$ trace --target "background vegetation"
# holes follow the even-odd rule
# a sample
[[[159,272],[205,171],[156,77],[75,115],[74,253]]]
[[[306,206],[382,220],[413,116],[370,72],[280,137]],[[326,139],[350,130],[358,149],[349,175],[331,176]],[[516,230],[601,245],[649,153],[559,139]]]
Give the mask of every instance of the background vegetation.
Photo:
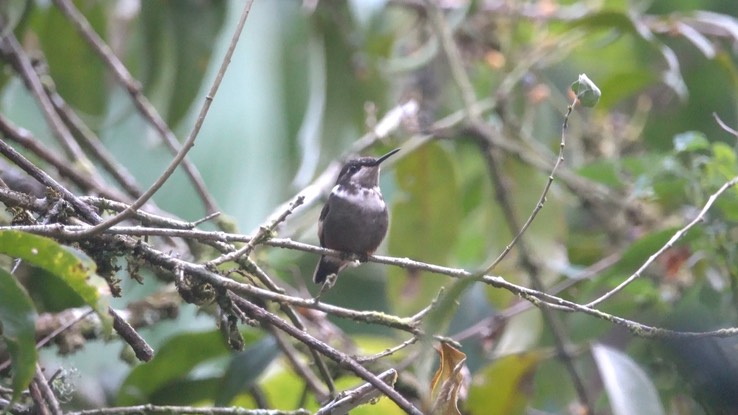
[[[382,377],[400,394],[352,409],[355,414],[406,412],[484,414],[738,414],[738,360],[735,355],[738,309],[738,161],[736,156],[738,115],[738,11],[733,0],[426,1],[418,0],[306,0],[254,1],[227,71],[221,67],[247,1],[0,1],[0,143],[0,200],[6,206],[0,230],[0,406],[20,414],[43,409],[57,414],[104,407],[117,414],[147,403],[149,411],[187,412],[184,406],[269,408],[296,414],[333,408],[332,394]],[[311,275],[318,257],[317,216],[342,161],[355,154],[378,155],[397,146],[403,149],[385,165],[381,186],[390,207],[391,228],[377,258],[342,273],[335,286],[315,304]],[[102,233],[75,234],[123,209],[149,187],[160,176],[186,138],[197,137],[183,165],[139,212]],[[565,113],[576,98],[569,86],[585,72],[603,92],[594,109],[575,105],[564,130]],[[224,75],[205,118],[198,118],[217,74]],[[219,256],[245,246],[240,258]],[[222,215],[197,224],[192,223],[217,211]],[[355,395],[375,398],[370,388]]]

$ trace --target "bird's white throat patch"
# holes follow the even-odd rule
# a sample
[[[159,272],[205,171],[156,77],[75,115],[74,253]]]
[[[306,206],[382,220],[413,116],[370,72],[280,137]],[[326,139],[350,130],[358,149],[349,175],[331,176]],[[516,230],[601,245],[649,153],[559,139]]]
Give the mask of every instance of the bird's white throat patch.
[[[385,208],[385,204],[379,188],[377,186],[370,188],[356,187],[347,189],[339,185],[335,185],[331,192],[335,196],[354,204],[364,205],[368,208],[376,207],[379,211]]]

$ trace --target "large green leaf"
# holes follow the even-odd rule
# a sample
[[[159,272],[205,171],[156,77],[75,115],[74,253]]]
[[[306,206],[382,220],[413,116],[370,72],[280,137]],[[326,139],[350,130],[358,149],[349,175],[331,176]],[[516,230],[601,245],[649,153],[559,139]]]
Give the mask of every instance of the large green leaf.
[[[267,367],[277,356],[280,352],[273,337],[269,336],[262,339],[247,349],[237,354],[231,359],[230,364],[223,377],[216,399],[216,405],[220,406],[229,405],[235,396],[247,390],[248,387],[254,383]]]
[[[471,385],[465,407],[469,413],[478,414],[501,415],[512,415],[524,413],[528,396],[531,392],[531,383],[538,364],[544,356],[540,353],[532,352],[528,353],[509,355],[498,359],[476,374]]]
[[[35,344],[35,327],[36,313],[32,303],[26,291],[14,277],[5,270],[0,268],[0,314],[0,335],[4,340],[11,360],[12,374],[13,400],[17,399],[23,390],[27,388],[34,376],[37,354]]]
[[[96,264],[83,253],[60,244],[49,238],[13,230],[1,230],[0,235],[0,253],[12,257],[21,259],[28,264],[43,269],[61,281],[74,291],[84,302],[96,311],[106,328],[106,332],[110,332],[112,325],[105,299],[101,297],[97,289],[88,283],[88,279],[95,275]]]
[[[659,40],[652,32],[650,27],[644,22],[645,18],[625,9],[621,11],[609,10],[586,14],[582,17],[571,21],[569,27],[573,29],[585,29],[591,31],[604,29],[613,30],[618,34],[630,34],[660,54],[665,67],[661,75],[661,81],[682,99],[687,99],[687,92],[685,83],[682,77],[679,63],[674,51]]]
[[[389,237],[389,251],[391,255],[439,264],[444,264],[453,250],[459,229],[461,218],[460,194],[455,165],[449,154],[439,144],[431,144],[416,151],[398,163],[396,170],[397,182],[399,188],[392,207],[392,221]],[[392,267],[389,271],[388,289],[393,306],[401,315],[415,311],[424,306],[437,294],[440,287],[448,282],[446,278],[438,275],[425,275],[421,272]]]
[[[60,94],[73,106],[88,114],[100,115],[105,111],[108,89],[103,87],[106,83],[106,70],[102,62],[93,51],[56,7],[46,7],[44,13],[35,14],[36,18],[32,20],[31,28],[34,29],[48,62],[49,71]],[[106,30],[106,22],[105,18],[108,5],[104,2],[85,2],[80,11],[84,14],[97,33],[104,37]]]
[[[222,380],[220,376],[209,376],[209,377],[193,379],[188,378],[175,380],[168,383],[151,394],[149,402],[153,404],[164,405],[194,405],[204,402],[211,402],[214,396],[216,396]]]
[[[600,344],[595,344],[592,349],[592,353],[609,398],[611,410],[614,415],[638,414],[647,415],[663,415],[665,412],[658,395],[657,390],[647,374],[627,355],[619,351]]]
[[[141,22],[145,41],[142,46],[142,54],[139,64],[141,68],[141,77],[148,94],[170,126],[176,125],[187,112],[200,89],[203,78],[208,67],[215,43],[225,20],[227,1],[206,1],[187,0],[171,2],[142,2]]]
[[[153,396],[172,396],[162,391],[171,390],[172,385],[181,382],[192,380],[191,373],[195,367],[203,368],[206,364],[219,365],[216,360],[227,357],[230,351],[223,339],[221,332],[217,330],[212,331],[180,334],[167,341],[150,362],[140,365],[133,369],[122,385],[116,402],[123,406],[140,404],[150,402]],[[256,338],[256,334],[248,330],[246,342],[251,344]],[[215,369],[219,374],[221,369]]]

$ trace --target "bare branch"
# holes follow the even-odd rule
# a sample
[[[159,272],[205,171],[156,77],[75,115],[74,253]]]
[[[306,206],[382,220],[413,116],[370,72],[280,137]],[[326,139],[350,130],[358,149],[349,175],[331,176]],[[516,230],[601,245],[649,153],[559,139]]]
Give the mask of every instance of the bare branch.
[[[519,227],[518,233],[497,259],[480,274],[485,274],[491,271],[505,256],[516,243],[534,220],[544,204],[556,171],[563,159],[565,140],[568,118],[573,108],[573,104],[569,106],[564,121],[561,136],[559,154],[550,174],[547,182],[536,206],[524,225],[520,227],[507,197],[507,193],[501,175],[497,174],[496,165],[491,152],[497,150],[491,147],[490,130],[481,117],[478,110],[474,105],[477,101],[476,95],[468,75],[464,69],[460,54],[447,23],[436,4],[431,0],[426,0],[427,9],[434,29],[439,39],[447,61],[451,69],[453,79],[461,93],[467,116],[472,127],[478,131],[485,144],[483,148],[489,147],[487,158],[501,205],[506,213],[507,221],[514,233]],[[586,408],[593,408],[581,376],[576,368],[567,350],[566,344],[568,340],[559,320],[549,309],[544,307],[541,311],[553,335],[558,355],[571,377],[581,403]],[[538,267],[533,261],[524,245],[520,244],[521,260],[524,268],[528,271],[533,287],[539,290],[544,289],[538,277]]]
[[[680,239],[693,227],[704,220],[706,214],[718,198],[729,189],[738,183],[738,175],[722,185],[719,189],[708,198],[708,200],[695,218],[682,228],[677,231],[658,251],[653,254],[630,276],[616,287],[586,305],[588,307],[593,307],[601,303],[614,295],[623,289],[632,282],[640,277],[643,272],[660,256],[667,250],[672,247]]]
[[[269,223],[261,226],[254,236],[252,236],[247,244],[241,248],[237,250],[209,261],[207,265],[213,267],[217,266],[226,262],[235,260],[242,256],[248,256],[255,246],[263,241],[270,236],[270,235],[279,224],[285,221],[288,216],[298,207],[304,202],[304,196],[298,195],[283,213]]]
[[[67,415],[128,415],[151,414],[168,414],[211,415],[310,415],[310,412],[304,409],[292,410],[245,409],[240,407],[217,407],[209,408],[201,407],[154,405],[149,404],[129,407],[119,407],[103,408],[72,412],[68,412]]]
[[[535,207],[526,221],[519,230],[512,240],[499,255],[484,271],[485,274],[490,273],[505,257],[533,222],[544,205],[549,191],[554,180],[555,174],[564,159],[564,153],[566,132],[568,125],[568,119],[576,103],[576,99],[572,104],[568,106],[567,111],[564,117],[564,121],[562,126],[561,139],[559,147],[559,153],[555,163],[548,177],[547,181]]]
[[[320,353],[333,360],[340,366],[349,370],[372,385],[379,390],[406,412],[412,415],[422,415],[422,412],[394,389],[386,383],[370,372],[349,356],[331,347],[325,343],[316,339],[308,334],[293,327],[277,316],[245,300],[239,305],[251,316],[257,320],[274,326],[307,345],[309,347],[316,350]]]
[[[33,382],[38,389],[46,404],[46,407],[51,415],[62,415],[62,412],[59,403],[49,385],[44,375],[43,370],[37,362]],[[36,401],[38,405],[40,402]]]
[[[8,139],[19,144],[31,152],[57,170],[60,176],[68,179],[73,183],[83,189],[97,193],[111,199],[125,200],[129,199],[125,195],[111,188],[102,184],[87,173],[83,173],[77,170],[69,161],[62,158],[52,150],[45,146],[27,130],[16,126],[4,116],[0,113],[0,132]]]
[[[56,112],[51,100],[44,89],[43,85],[28,56],[23,51],[12,31],[7,30],[3,30],[0,40],[0,49],[3,54],[11,57],[11,61],[33,95],[36,99],[49,126],[52,132],[67,153],[67,158],[84,163],[89,171],[94,173],[94,167],[89,161],[75,140],[67,127]]]
[[[161,187],[169,178],[180,164],[185,160],[186,155],[193,146],[213,100],[228,66],[250,11],[253,0],[249,0],[245,5],[236,29],[232,37],[231,41],[220,68],[198,115],[197,119],[189,136],[167,168],[151,187],[145,192],[125,210],[83,232],[90,234],[98,233],[124,220],[145,204]],[[75,23],[85,22],[83,16],[77,11],[69,0],[55,0],[56,3],[70,19],[74,18]],[[208,213],[218,211],[214,203],[207,203]],[[83,30],[83,25],[77,28]]]
[[[344,391],[334,400],[325,405],[318,410],[314,415],[348,414],[350,410],[355,408],[361,405],[366,404],[380,396],[380,392],[371,383],[366,383],[356,388]],[[398,376],[397,370],[390,369],[376,376],[377,378],[389,384],[394,384]]]
[[[90,45],[93,50],[110,70],[118,82],[122,84],[131,97],[134,104],[139,111],[154,127],[171,151],[177,155],[171,163],[167,171],[172,170],[181,163],[186,173],[190,178],[204,203],[208,214],[218,210],[215,202],[207,190],[203,180],[196,168],[184,157],[193,143],[187,141],[181,146],[173,133],[151,103],[142,92],[141,86],[128,71],[125,66],[115,55],[109,47],[94,30],[83,14],[79,12],[70,0],[54,0],[55,4],[70,21],[81,35]],[[138,199],[141,207],[150,196],[148,192],[161,186],[155,184]],[[168,177],[166,172],[157,181],[164,182]],[[206,99],[204,106],[209,106],[209,100]],[[248,9],[251,3],[247,1],[246,8]],[[229,62],[229,57],[224,62]]]
[[[732,327],[710,331],[692,332],[669,330],[647,325],[606,313],[587,305],[581,305],[556,296],[508,282],[502,277],[489,275],[479,276],[475,273],[463,269],[446,267],[405,258],[371,255],[366,261],[401,267],[406,269],[427,271],[431,273],[444,275],[454,278],[473,278],[488,285],[507,290],[522,297],[538,307],[547,307],[567,312],[578,311],[625,327],[636,336],[650,338],[732,337],[738,334],[738,327]],[[145,244],[140,244],[148,260],[157,265],[172,269],[176,266],[182,266],[186,272],[229,290],[247,295],[255,295],[270,301],[281,302],[303,307],[317,309],[340,317],[373,324],[380,324],[417,334],[413,319],[404,319],[378,312],[362,312],[334,306],[323,302],[315,303],[312,298],[300,298],[272,292],[247,284],[242,284],[209,271],[204,266],[180,260],[159,252]],[[177,235],[184,236],[188,233],[202,236],[205,240],[248,241],[248,236],[195,230],[187,231],[183,230],[140,228],[135,227],[125,228],[114,227],[105,231],[110,234],[133,235],[138,231],[142,235]],[[73,237],[81,227],[53,225],[15,226],[0,226],[0,230],[13,229],[64,239]],[[321,255],[346,256],[342,252],[281,238],[268,240],[264,245],[307,252]],[[135,240],[126,243],[136,244]]]
[[[714,113],[712,114],[719,126],[725,131],[733,135],[737,138],[738,138],[738,131],[730,127],[725,123],[722,120],[717,114],[718,113]]]

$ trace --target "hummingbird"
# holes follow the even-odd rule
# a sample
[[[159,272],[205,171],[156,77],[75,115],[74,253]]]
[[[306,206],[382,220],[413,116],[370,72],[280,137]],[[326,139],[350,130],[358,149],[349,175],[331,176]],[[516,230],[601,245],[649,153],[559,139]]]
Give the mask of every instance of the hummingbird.
[[[379,187],[380,164],[401,149],[397,148],[378,158],[370,157],[362,157],[349,160],[343,167],[319,217],[318,234],[321,246],[365,257],[374,253],[386,235],[389,221],[388,210]],[[346,259],[332,256],[321,256],[312,279],[317,284],[325,283],[328,277],[333,278],[351,262]]]

